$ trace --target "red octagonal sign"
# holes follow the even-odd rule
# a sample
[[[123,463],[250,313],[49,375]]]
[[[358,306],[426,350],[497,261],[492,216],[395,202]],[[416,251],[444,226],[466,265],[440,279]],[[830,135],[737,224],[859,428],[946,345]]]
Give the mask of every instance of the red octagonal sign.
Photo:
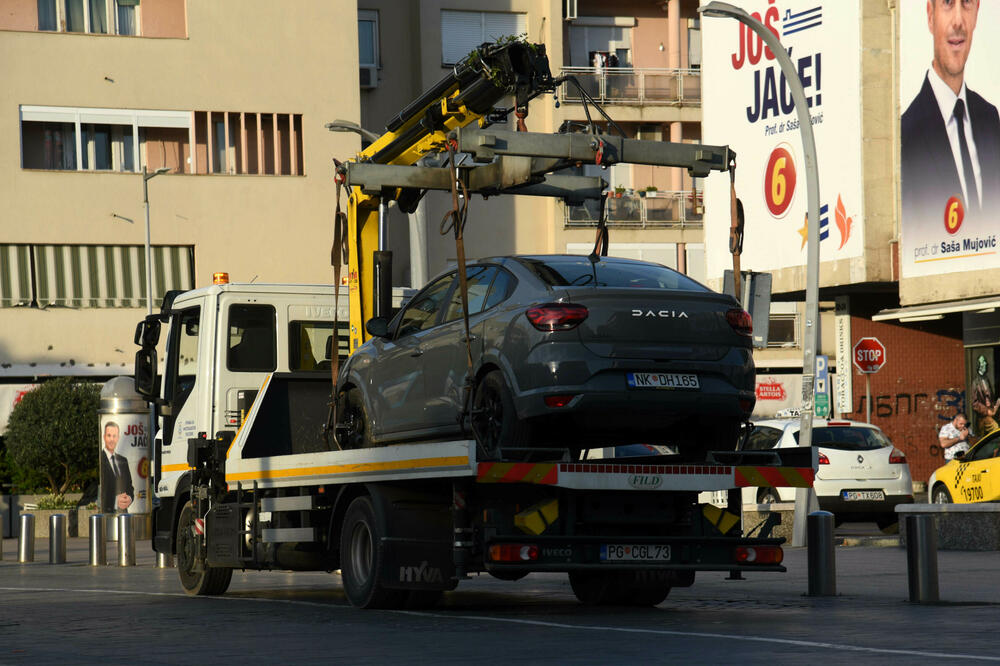
[[[871,337],[860,338],[854,346],[852,356],[854,365],[858,368],[861,373],[877,373],[886,362],[886,348],[877,338]]]

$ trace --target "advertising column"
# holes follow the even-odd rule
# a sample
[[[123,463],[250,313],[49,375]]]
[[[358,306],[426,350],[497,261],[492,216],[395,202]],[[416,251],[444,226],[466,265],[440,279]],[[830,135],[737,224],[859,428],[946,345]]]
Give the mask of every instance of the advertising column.
[[[150,440],[148,436],[149,410],[145,401],[135,392],[133,378],[124,376],[114,378],[105,384],[101,392],[99,413],[101,438],[100,447],[100,510],[107,515],[124,513],[135,514],[149,514],[151,510],[150,451]]]
[[[1000,102],[1000,79],[995,71],[1000,57],[1000,3],[972,1],[958,2],[898,2],[900,15],[901,203],[901,275],[905,278],[1000,268],[1000,119],[996,104]]]

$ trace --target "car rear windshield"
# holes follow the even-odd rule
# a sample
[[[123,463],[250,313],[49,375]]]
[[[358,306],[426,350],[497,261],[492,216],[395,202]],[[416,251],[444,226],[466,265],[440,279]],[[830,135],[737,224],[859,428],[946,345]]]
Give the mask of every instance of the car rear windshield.
[[[881,431],[869,428],[841,426],[815,428],[812,435],[813,445],[825,448],[848,451],[856,451],[871,450],[891,446],[891,442]],[[800,433],[796,432],[794,436],[797,443]]]
[[[590,286],[620,288],[654,288],[706,292],[708,288],[678,272],[665,266],[650,263],[603,259],[592,263],[586,256],[556,256],[554,257],[523,257],[519,259],[544,282],[552,286]]]

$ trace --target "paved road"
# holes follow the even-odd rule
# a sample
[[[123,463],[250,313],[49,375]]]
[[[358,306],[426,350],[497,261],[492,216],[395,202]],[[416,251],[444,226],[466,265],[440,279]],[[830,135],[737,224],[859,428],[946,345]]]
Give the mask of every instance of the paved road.
[[[38,540],[35,564],[16,563],[16,541],[7,539],[0,567],[0,664],[131,663],[284,663],[330,657],[346,663],[492,663],[531,662],[615,664],[667,662],[677,660],[717,663],[801,662],[813,659],[876,663],[905,658],[910,662],[1000,661],[997,636],[1000,625],[1000,553],[940,552],[939,561],[942,604],[925,606],[907,603],[906,551],[896,548],[837,548],[838,597],[808,598],[805,549],[786,549],[786,574],[760,574],[743,581],[728,581],[723,574],[701,574],[693,588],[675,590],[657,609],[591,609],[578,605],[563,575],[534,575],[513,584],[483,576],[464,582],[433,611],[357,611],[346,604],[337,574],[268,572],[236,573],[230,591],[222,598],[189,598],[180,592],[175,570],[155,569],[148,543],[140,544],[138,567],[87,567],[86,540],[70,539],[69,565],[48,565],[46,541]]]

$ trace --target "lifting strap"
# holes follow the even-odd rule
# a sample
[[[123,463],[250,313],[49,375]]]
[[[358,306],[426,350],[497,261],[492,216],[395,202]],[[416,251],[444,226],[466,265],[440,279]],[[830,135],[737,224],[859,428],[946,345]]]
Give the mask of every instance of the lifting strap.
[[[450,139],[447,143],[451,186],[452,208],[444,216],[441,222],[440,231],[443,236],[452,231],[455,237],[458,272],[465,335],[467,366],[466,376],[463,385],[463,410],[460,416],[460,425],[464,430],[466,418],[470,411],[473,380],[472,337],[469,324],[467,275],[463,233],[468,209],[469,197],[466,185],[458,178],[457,157],[456,153],[457,143]]]
[[[601,194],[599,201],[599,217],[594,249],[589,256],[590,260],[595,263],[602,257],[608,255],[609,235],[607,225],[607,208],[606,206],[607,192]]]
[[[327,421],[323,431],[323,435],[329,448],[330,442],[330,435],[336,424],[337,383],[339,372],[339,351],[340,347],[339,332],[339,291],[342,267],[348,262],[347,215],[341,208],[341,192],[346,178],[345,174],[335,173],[336,195],[336,209],[333,232],[333,243],[331,249],[331,264],[334,270],[334,326],[331,341],[331,390],[330,409]],[[334,436],[333,441],[339,450],[339,444]],[[335,159],[335,166],[340,167],[340,162]]]
[[[735,187],[736,162],[734,157],[730,163],[731,195],[730,209],[731,217],[731,223],[729,244],[733,259],[734,294],[737,302],[742,304],[741,297],[741,275],[740,256],[742,251],[744,227],[744,216],[742,203],[737,197]]]

